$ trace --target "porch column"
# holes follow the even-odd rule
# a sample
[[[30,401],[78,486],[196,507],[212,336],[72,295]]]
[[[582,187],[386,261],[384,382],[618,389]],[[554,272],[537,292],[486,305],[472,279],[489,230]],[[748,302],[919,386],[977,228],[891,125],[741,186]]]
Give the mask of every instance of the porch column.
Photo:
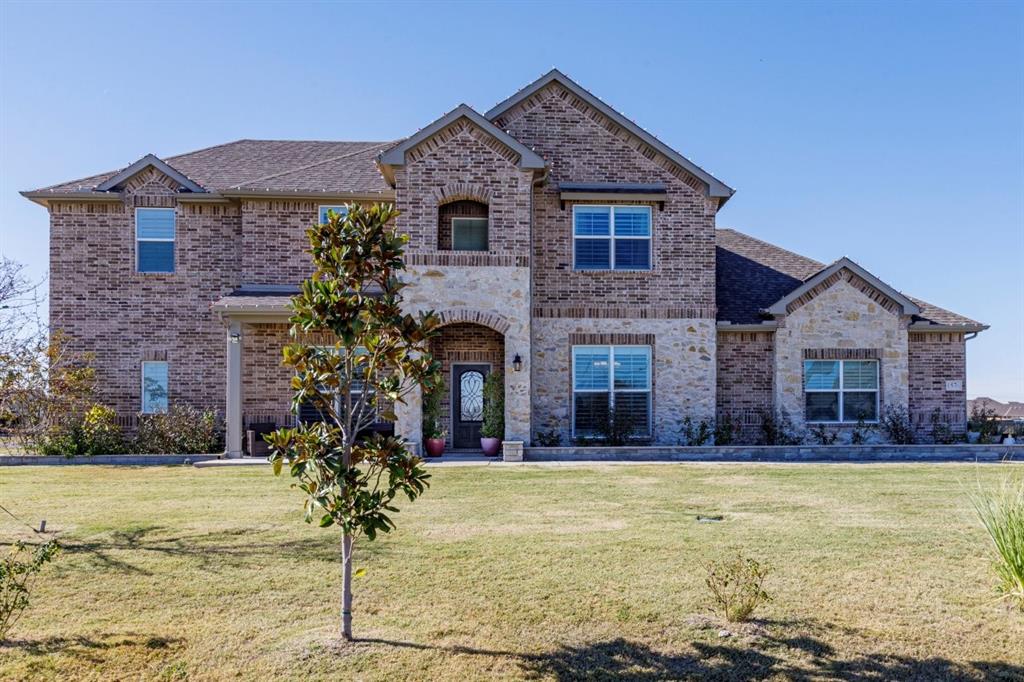
[[[422,442],[422,389],[417,384],[405,397],[405,403],[396,403],[395,408],[396,417],[395,432],[396,436],[410,442],[414,454],[420,455]]]
[[[227,354],[226,391],[226,408],[225,412],[226,428],[226,436],[225,453],[228,458],[241,458],[243,449],[242,443],[242,324],[235,320],[228,320],[226,339]]]

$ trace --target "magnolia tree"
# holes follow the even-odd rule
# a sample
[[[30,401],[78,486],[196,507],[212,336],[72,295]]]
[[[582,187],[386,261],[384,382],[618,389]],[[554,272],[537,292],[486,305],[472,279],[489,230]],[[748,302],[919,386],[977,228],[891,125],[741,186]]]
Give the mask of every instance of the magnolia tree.
[[[403,493],[411,502],[426,489],[429,474],[401,439],[367,432],[378,420],[395,421],[394,408],[417,386],[429,391],[440,378],[439,368],[426,349],[440,322],[432,312],[414,316],[401,312],[403,253],[408,237],[397,234],[393,221],[399,212],[387,203],[365,208],[352,204],[344,217],[330,211],[327,222],[307,229],[315,273],[302,284],[301,293],[292,299],[291,336],[294,341],[284,348],[284,364],[294,370],[292,409],[297,413],[301,405],[314,405],[325,420],[278,430],[267,437],[276,475],[286,466],[306,497],[304,504],[306,522],[316,519],[321,527],[339,526],[342,533],[342,637],[351,640],[353,542],[361,534],[371,541],[396,527],[391,515],[398,512],[394,500]]]

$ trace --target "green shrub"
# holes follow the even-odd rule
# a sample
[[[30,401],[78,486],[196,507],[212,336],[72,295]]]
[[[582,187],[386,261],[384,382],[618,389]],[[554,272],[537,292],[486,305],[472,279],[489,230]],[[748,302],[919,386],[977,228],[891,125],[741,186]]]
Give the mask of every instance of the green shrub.
[[[139,417],[138,430],[133,449],[136,453],[155,454],[176,453],[174,454],[201,454],[215,452],[223,449],[222,433],[216,415],[212,412],[204,412],[189,406],[181,405],[174,405],[165,413],[144,414]]]
[[[17,542],[11,546],[6,557],[0,561],[0,641],[4,640],[7,634],[29,605],[30,589],[34,580],[45,564],[53,560],[60,548],[55,539],[37,546],[32,551],[24,542]]]
[[[714,433],[714,445],[725,446],[732,444],[735,438],[735,428],[731,416],[725,413],[715,424]]]
[[[126,445],[122,432],[116,421],[116,414],[113,409],[97,404],[89,408],[82,421],[81,431],[83,455],[119,454],[125,451]]]
[[[915,442],[914,432],[907,409],[901,405],[886,405],[880,422],[880,426],[891,444],[908,445]]]
[[[829,446],[835,444],[838,438],[838,432],[827,429],[824,424],[818,424],[809,431],[817,444],[825,446]]]
[[[764,588],[764,582],[771,570],[769,566],[754,559],[738,554],[734,557],[714,562],[706,566],[707,574],[705,582],[710,592],[712,610],[730,622],[741,622],[747,620],[758,606],[772,600]]]
[[[981,404],[975,403],[973,407],[969,421],[969,429],[979,433],[978,444],[989,444],[997,442],[1000,424],[996,413],[993,409],[985,407]]]
[[[557,447],[561,445],[562,439],[560,432],[556,429],[552,428],[547,430],[538,432],[536,440],[539,446],[544,447]]]
[[[861,416],[854,427],[851,432],[851,444],[856,445],[861,445],[866,443],[868,436],[873,431],[873,425],[869,425],[865,423],[863,416]]]
[[[797,431],[794,427],[787,412],[783,409],[778,419],[771,410],[765,409],[761,411],[761,445],[787,446],[798,445],[804,441],[803,434]]]
[[[1005,600],[1024,612],[1024,476],[1009,475],[998,486],[990,489],[979,488],[971,497],[973,505],[993,544],[995,569],[999,582],[998,589]]]
[[[481,436],[487,438],[504,438],[505,434],[504,407],[504,387],[502,375],[496,372],[492,372],[485,379],[483,389],[483,412],[481,428]]]
[[[940,444],[953,444],[961,440],[953,431],[951,427],[942,419],[942,413],[940,408],[936,407],[930,415],[931,431],[931,436],[933,443]]]
[[[422,422],[423,439],[444,439],[447,434],[443,426],[442,417],[442,400],[446,387],[443,377],[439,377],[438,381],[431,389],[423,392]]]
[[[706,444],[710,441],[714,434],[714,424],[702,418],[696,425],[690,417],[686,417],[683,421],[681,429],[681,444],[685,446],[701,446]]]

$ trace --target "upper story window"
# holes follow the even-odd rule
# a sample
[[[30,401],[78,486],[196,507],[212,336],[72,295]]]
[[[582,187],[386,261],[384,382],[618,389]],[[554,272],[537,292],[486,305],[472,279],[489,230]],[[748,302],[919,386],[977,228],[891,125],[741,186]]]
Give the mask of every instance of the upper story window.
[[[347,207],[343,205],[319,205],[319,224],[326,224],[328,221],[328,212],[333,211],[337,214],[342,217],[346,216],[348,211]]]
[[[490,249],[489,230],[489,204],[470,199],[464,199],[441,204],[438,208],[438,219],[437,248],[441,251],[470,251],[485,252]]]
[[[647,206],[616,206],[574,205],[573,210],[574,257],[574,270],[651,270],[651,208]]]
[[[812,423],[831,422],[874,422],[878,420],[879,406],[878,360],[832,360],[828,361],[810,360],[804,363],[805,420]]]
[[[173,273],[175,269],[174,251],[176,234],[176,217],[174,208],[136,208],[136,261],[137,271],[141,273]]]
[[[575,436],[595,436],[605,432],[612,418],[628,426],[633,437],[649,437],[651,420],[651,346],[572,346],[573,404],[573,431]]]
[[[166,412],[168,408],[169,380],[168,363],[164,361],[144,361],[142,365],[142,413],[155,413]]]
[[[452,249],[458,251],[488,251],[488,218],[481,218],[452,217]]]

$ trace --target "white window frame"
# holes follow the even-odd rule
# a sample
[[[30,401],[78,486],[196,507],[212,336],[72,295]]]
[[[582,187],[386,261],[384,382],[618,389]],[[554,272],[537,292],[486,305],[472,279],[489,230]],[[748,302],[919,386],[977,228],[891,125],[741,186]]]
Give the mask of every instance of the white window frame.
[[[167,411],[170,408],[170,370],[168,361],[160,361],[150,360],[148,361],[142,361],[140,368],[140,413],[145,414],[164,414],[166,411],[146,411],[146,388],[145,384],[146,378],[146,365],[155,364],[161,364],[167,366],[167,384],[166,388],[167,396]]]
[[[333,210],[341,216],[343,217],[347,215],[348,209],[347,205],[322,204],[318,205],[317,214],[317,220],[318,224],[322,224],[321,216],[324,212],[324,209]]]
[[[452,251],[464,251],[470,253],[484,253],[490,251],[489,222],[489,217],[484,217],[461,216],[457,217],[452,217]],[[486,225],[487,248],[481,251],[475,250],[455,249],[456,235],[456,226],[461,221],[470,221],[484,220],[487,224]]]
[[[634,344],[580,344],[572,345],[570,350],[571,362],[571,400],[572,404],[571,425],[571,432],[574,439],[579,435],[587,437],[595,434],[577,434],[575,417],[576,411],[576,393],[606,393],[609,397],[609,407],[614,408],[614,393],[644,393],[648,395],[647,406],[647,418],[646,433],[637,435],[641,440],[653,437],[652,423],[653,419],[653,349],[652,345]],[[577,349],[607,349],[609,354],[609,382],[607,390],[597,389],[577,389],[575,367]],[[647,350],[647,389],[615,389],[615,348],[641,348]]]
[[[571,232],[572,230],[572,251],[573,271],[584,272],[604,272],[608,271],[625,272],[650,272],[654,270],[653,253],[653,238],[654,228],[652,207],[645,204],[573,204]],[[649,216],[649,235],[645,237],[641,236],[628,236],[616,237],[615,232],[615,214],[617,208],[645,208]],[[577,268],[575,243],[577,239],[607,240],[609,244],[609,268]],[[625,240],[646,240],[648,247],[648,268],[629,268],[615,269],[615,243],[616,239]],[[577,212],[577,208],[610,208],[609,236],[596,235],[577,235],[575,229]]]
[[[172,269],[168,271],[142,271],[140,268],[139,251],[139,243],[143,241],[148,242],[168,242],[175,243],[177,235],[177,216],[176,209],[164,207],[136,207],[134,212],[135,226],[135,259],[136,273],[147,275],[160,275],[175,274],[177,270],[177,262],[176,245],[172,247]],[[138,216],[140,210],[149,210],[170,211],[174,219],[174,237],[170,239],[164,238],[149,238],[141,239],[139,235],[138,226]]]
[[[802,368],[801,380],[804,385],[803,391],[805,395],[809,393],[836,393],[838,398],[838,421],[826,420],[816,420],[804,419],[807,424],[823,424],[846,425],[858,423],[856,419],[848,420],[844,418],[845,402],[843,398],[843,393],[868,393],[873,392],[875,396],[875,419],[863,421],[867,424],[877,424],[880,420],[880,360],[868,358],[860,359],[850,358],[852,359],[826,360],[805,359]],[[835,389],[806,389],[806,362],[833,362],[839,364],[839,387]],[[856,388],[846,389],[844,385],[844,366],[846,362],[873,363],[875,368],[875,389]],[[804,403],[804,412],[806,417],[806,397]]]

